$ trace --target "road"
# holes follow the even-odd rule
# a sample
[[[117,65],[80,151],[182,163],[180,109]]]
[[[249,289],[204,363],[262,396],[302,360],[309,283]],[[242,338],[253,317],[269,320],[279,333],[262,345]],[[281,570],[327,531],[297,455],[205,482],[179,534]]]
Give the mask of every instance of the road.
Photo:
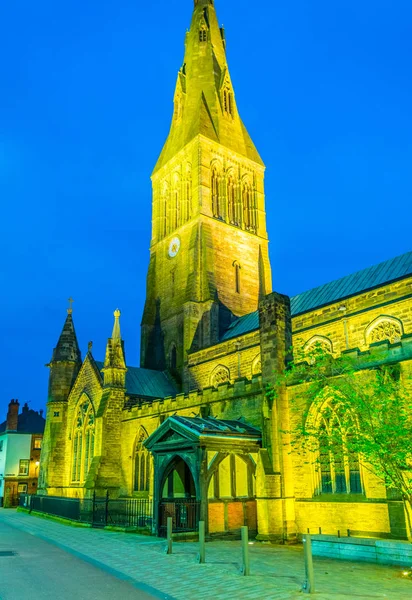
[[[14,528],[0,521],[0,600],[26,600],[31,597],[40,600],[100,600],[121,598],[121,600],[158,600],[165,595],[154,595],[144,590],[137,588],[136,584],[121,579],[33,535]]]

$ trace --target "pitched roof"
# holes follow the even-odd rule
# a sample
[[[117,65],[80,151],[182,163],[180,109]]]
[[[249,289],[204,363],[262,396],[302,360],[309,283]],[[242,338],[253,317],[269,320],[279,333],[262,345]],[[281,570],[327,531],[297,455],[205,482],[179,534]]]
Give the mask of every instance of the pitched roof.
[[[388,260],[339,279],[320,286],[291,298],[291,305],[292,317],[320,307],[358,294],[400,279],[412,274],[412,251]]]
[[[126,374],[126,390],[127,394],[144,398],[164,398],[168,396],[173,396],[178,393],[172,381],[170,381],[164,372],[148,369],[128,366]],[[97,368],[102,371],[104,363],[99,361],[95,361]]]
[[[259,318],[258,311],[253,312],[238,318],[231,324],[222,336],[221,341],[225,341],[245,334],[255,330],[259,328]]]
[[[293,317],[364,292],[412,275],[412,251],[339,279],[317,287],[302,293],[291,298],[291,313]],[[259,319],[258,310],[236,319],[223,334],[220,341],[225,341],[251,332],[259,328]]]
[[[185,417],[178,415],[174,415],[170,418],[184,426],[189,428],[195,433],[203,436],[208,435],[236,437],[254,437],[257,439],[261,439],[261,433],[258,429],[239,420],[223,420],[211,417],[204,418],[196,417]]]
[[[40,434],[44,432],[45,424],[45,418],[40,414],[38,412],[28,408],[29,407],[24,406],[22,412],[18,416],[18,420],[17,433],[28,434]],[[0,432],[4,432],[6,428],[7,421],[0,424]]]

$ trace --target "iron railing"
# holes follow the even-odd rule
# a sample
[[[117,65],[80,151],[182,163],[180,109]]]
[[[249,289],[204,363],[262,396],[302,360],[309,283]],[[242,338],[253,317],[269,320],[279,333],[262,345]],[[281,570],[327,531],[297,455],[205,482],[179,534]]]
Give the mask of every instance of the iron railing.
[[[116,526],[122,527],[151,528],[153,519],[153,509],[152,500],[145,498],[110,498],[108,494],[102,497],[97,497],[95,493],[92,498],[79,499],[36,495],[20,494],[19,505],[30,510],[44,513],[90,524],[95,527]]]

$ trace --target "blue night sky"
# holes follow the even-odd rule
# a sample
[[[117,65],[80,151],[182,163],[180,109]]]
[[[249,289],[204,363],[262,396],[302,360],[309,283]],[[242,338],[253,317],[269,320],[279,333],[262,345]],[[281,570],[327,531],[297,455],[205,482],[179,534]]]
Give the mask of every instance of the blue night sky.
[[[91,339],[95,358],[102,359],[117,305],[122,311],[121,325],[129,365],[139,364],[140,320],[143,308],[150,239],[151,195],[150,174],[169,129],[176,76],[183,57],[184,32],[190,23],[192,1],[72,0],[68,3],[45,0],[2,3],[0,30],[0,115],[1,281],[0,312],[2,320],[0,422],[10,398],[28,401],[35,410],[46,405],[48,371],[44,366],[50,359],[66,315],[67,297],[73,295],[75,324],[83,356]],[[410,0],[327,0],[287,2],[216,0],[217,15],[226,28],[229,65],[240,113],[266,164],[266,201],[274,290],[292,295],[411,250],[412,142],[412,6]]]

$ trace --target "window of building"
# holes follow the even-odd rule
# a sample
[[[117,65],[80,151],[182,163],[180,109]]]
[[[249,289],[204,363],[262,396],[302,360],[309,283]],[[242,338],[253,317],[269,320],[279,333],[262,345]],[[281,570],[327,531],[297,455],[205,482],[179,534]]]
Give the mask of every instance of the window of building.
[[[225,86],[223,89],[222,98],[223,96],[223,106],[224,112],[228,115],[233,116],[234,112],[234,105],[233,94],[229,86]]]
[[[218,218],[222,216],[222,210],[220,194],[220,179],[218,170],[216,165],[212,165],[211,180],[212,202],[212,212],[214,217]]]
[[[149,491],[150,473],[150,455],[144,446],[143,443],[147,436],[145,432],[142,429],[138,436],[135,447],[134,466],[134,484],[133,488],[135,492],[145,492]]]
[[[323,356],[327,355],[333,355],[333,347],[332,342],[329,338],[322,336],[316,335],[309,339],[305,344],[303,348],[303,353],[306,360],[313,364],[317,358],[325,357]]]
[[[34,443],[33,445],[34,449],[41,449],[42,443],[42,439],[40,438],[36,438],[34,439]]]
[[[397,319],[390,317],[381,316],[374,320],[367,328],[365,333],[366,340],[368,344],[375,343],[387,340],[391,343],[399,342],[403,333],[402,323]]]
[[[19,464],[19,476],[27,476],[29,473],[29,463],[30,463],[29,459],[20,459]]]
[[[241,289],[240,274],[241,267],[237,261],[234,261],[233,266],[234,266],[235,274],[235,289],[236,293],[240,294]]]
[[[242,193],[243,213],[243,220],[246,230],[256,231],[256,217],[253,199],[252,187],[249,181],[245,180],[243,183]]]
[[[81,402],[78,408],[73,433],[72,479],[73,482],[82,482],[86,479],[94,453],[95,429],[95,418],[93,406],[89,399],[86,399]]]
[[[228,217],[229,223],[233,224],[237,224],[236,213],[236,191],[234,179],[233,175],[229,173],[227,180],[227,191],[228,213]]]
[[[207,40],[207,31],[206,27],[202,27],[199,31],[199,41],[202,42],[206,42]]]
[[[318,463],[316,469],[316,477],[317,481],[316,494],[323,494],[362,493],[362,489],[359,456],[350,450],[351,430],[354,421],[338,407],[333,407],[328,404],[320,417],[318,442],[319,446]]]
[[[27,493],[27,484],[18,484],[18,493]]]
[[[176,345],[172,344],[169,355],[169,363],[171,371],[175,371],[177,368],[177,352]]]
[[[225,383],[230,381],[230,372],[227,367],[223,365],[218,365],[214,370],[211,375],[210,382],[212,386],[216,387],[220,384]]]

